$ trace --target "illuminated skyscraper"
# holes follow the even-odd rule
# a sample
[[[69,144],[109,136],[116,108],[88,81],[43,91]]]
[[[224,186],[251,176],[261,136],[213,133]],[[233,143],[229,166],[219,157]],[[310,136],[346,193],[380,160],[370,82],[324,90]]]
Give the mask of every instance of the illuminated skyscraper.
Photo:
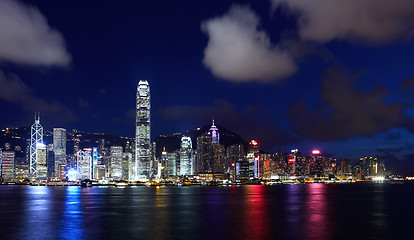
[[[35,122],[31,127],[31,136],[30,149],[30,153],[29,157],[30,159],[29,174],[31,178],[35,178],[36,176],[37,156],[37,144],[43,144],[43,128],[40,123],[40,114],[38,113],[36,114],[35,115]]]
[[[47,150],[46,145],[45,145],[42,143],[38,143],[37,146],[37,158],[36,175],[36,179],[39,180],[47,180]]]
[[[192,142],[190,137],[183,136],[181,139],[180,158],[180,175],[184,176],[185,175],[192,175],[193,173],[193,157]]]
[[[318,150],[313,150],[311,155],[309,157],[309,169],[310,175],[317,176],[322,176],[323,174],[323,168],[325,160],[325,159],[322,155],[322,153]]]
[[[252,141],[249,143],[248,153],[247,154],[247,159],[249,163],[249,177],[252,178],[257,178],[261,177],[259,173],[259,160],[260,162],[259,151],[258,142],[254,140],[250,140]]]
[[[61,165],[65,165],[66,163],[66,129],[62,128],[53,128],[53,144],[54,156],[55,160],[54,167],[55,172],[54,176],[57,177],[58,175],[59,167],[57,166]]]
[[[96,174],[96,168],[98,164],[98,151],[97,147],[93,147],[92,158],[92,178],[96,179],[95,178]]]
[[[166,176],[169,177],[176,176],[177,174],[177,153],[173,152],[174,153],[167,153],[166,171]]]
[[[219,134],[218,129],[215,125],[214,119],[213,119],[211,128],[209,130],[209,135],[211,135],[212,139],[212,144],[217,144],[218,146],[219,142]]]
[[[122,166],[123,154],[123,150],[121,146],[111,146],[110,151],[110,170],[111,168],[110,174],[111,178],[115,180],[121,180],[122,178]]]
[[[140,179],[149,179],[151,174],[150,163],[151,160],[150,151],[150,92],[149,83],[145,80],[140,80],[137,88],[136,103],[136,122],[135,157],[135,161],[136,175],[135,180]]]
[[[86,148],[83,150],[79,150],[77,153],[77,163],[78,179],[91,179],[92,177],[92,149],[90,148]]]
[[[1,153],[1,162],[2,167],[1,171],[1,175],[4,181],[12,181],[14,178],[15,152],[11,151],[5,151]]]

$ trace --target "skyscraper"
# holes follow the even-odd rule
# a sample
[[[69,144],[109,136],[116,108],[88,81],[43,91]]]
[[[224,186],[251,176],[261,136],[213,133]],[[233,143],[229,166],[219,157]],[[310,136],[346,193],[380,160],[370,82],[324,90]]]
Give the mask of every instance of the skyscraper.
[[[190,137],[183,136],[181,139],[180,156],[180,175],[184,176],[185,175],[192,175],[193,173],[193,157],[192,142]]]
[[[123,152],[123,148],[120,146],[111,146],[110,151],[110,164],[111,168],[110,175],[112,179],[117,180],[121,180],[122,178],[122,170]]]
[[[77,153],[77,163],[78,179],[91,179],[92,177],[92,151],[94,151],[90,148],[86,148],[83,150],[79,150]]]
[[[53,146],[54,152],[55,162],[54,166],[55,172],[54,176],[57,177],[59,169],[59,164],[63,165],[66,164],[66,129],[62,128],[53,128]]]
[[[136,122],[135,157],[135,161],[136,175],[135,180],[140,179],[149,179],[151,174],[150,163],[151,160],[150,151],[150,90],[148,82],[145,80],[140,80],[138,84],[137,90],[136,101]]]
[[[15,152],[11,151],[5,151],[1,153],[1,163],[2,167],[1,171],[1,175],[4,181],[12,181],[14,178],[15,157]]]
[[[29,158],[30,158],[29,174],[31,178],[35,178],[36,176],[37,156],[37,145],[39,144],[43,144],[43,128],[40,123],[40,114],[38,113],[36,114],[35,115],[35,121],[33,125],[31,127],[31,135],[30,150],[30,154]]]
[[[46,145],[42,143],[38,143],[37,146],[37,155],[36,174],[36,179],[39,180],[47,180],[47,150]]]

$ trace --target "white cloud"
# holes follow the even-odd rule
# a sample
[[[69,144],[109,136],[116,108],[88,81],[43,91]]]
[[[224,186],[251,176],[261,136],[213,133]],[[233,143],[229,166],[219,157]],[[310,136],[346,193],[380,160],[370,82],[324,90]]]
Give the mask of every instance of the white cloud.
[[[399,0],[395,1],[385,0],[287,0],[272,0],[273,7],[286,6],[294,12],[299,14],[299,34],[304,39],[312,40],[323,43],[336,39],[344,39],[352,41],[362,41],[366,43],[377,44],[383,44],[401,38],[411,37],[414,32],[414,0]]]
[[[60,66],[65,66],[70,63],[71,57],[65,47],[65,43],[61,34],[56,30],[51,28],[48,24],[46,18],[42,15],[38,9],[18,2],[14,0],[0,0],[0,60],[13,62],[21,64],[28,64],[49,66],[53,65]]]
[[[209,39],[208,45],[205,49],[203,62],[212,72],[217,77],[236,82],[243,82],[255,80],[259,81],[266,82],[290,76],[296,71],[297,67],[291,54],[279,46],[273,46],[270,42],[269,38],[265,32],[258,29],[260,19],[248,7],[233,6],[227,14],[202,22],[202,30],[208,35]]]

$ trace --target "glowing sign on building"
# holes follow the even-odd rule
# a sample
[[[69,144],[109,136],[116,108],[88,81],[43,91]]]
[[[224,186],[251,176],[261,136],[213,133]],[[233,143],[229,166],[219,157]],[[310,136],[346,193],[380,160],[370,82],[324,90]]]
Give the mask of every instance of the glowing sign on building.
[[[319,155],[320,153],[320,151],[318,150],[313,150],[312,153],[314,155]]]

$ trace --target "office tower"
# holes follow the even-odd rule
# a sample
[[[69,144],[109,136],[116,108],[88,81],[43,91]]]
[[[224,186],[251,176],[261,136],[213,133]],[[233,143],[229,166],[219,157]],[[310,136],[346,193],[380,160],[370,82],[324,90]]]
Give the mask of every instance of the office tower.
[[[122,170],[123,152],[123,148],[120,146],[111,146],[110,151],[110,175],[112,179],[117,180],[121,180],[122,178]]]
[[[93,147],[92,156],[92,174],[91,174],[93,179],[95,179],[96,166],[98,165],[98,151],[97,147]]]
[[[343,158],[341,159],[340,160],[340,169],[339,171],[340,175],[348,175],[348,176],[352,175],[352,166],[349,160],[350,159]]]
[[[59,167],[58,166],[59,164],[63,165],[66,164],[66,129],[62,128],[53,128],[53,146],[55,159],[55,163],[54,166],[55,172],[54,176],[58,176]]]
[[[1,171],[1,175],[4,181],[11,181],[14,179],[15,157],[15,152],[11,151],[3,151],[1,154],[1,164],[2,166]]]
[[[326,158],[324,163],[324,167],[323,171],[325,176],[331,176],[336,175],[337,171],[337,162],[335,158],[331,158],[331,157],[327,159]]]
[[[77,163],[78,179],[82,179],[82,180],[86,179],[90,179],[93,177],[91,176],[92,170],[92,149],[90,148],[86,148],[82,150],[79,150],[77,153]]]
[[[269,159],[265,161],[264,162],[263,178],[266,179],[271,179],[272,177],[272,176],[276,175],[276,162],[274,160],[270,159]]]
[[[287,154],[288,164],[287,162],[288,167],[288,171],[289,175],[296,175],[296,169],[297,165],[296,160],[298,152],[298,149],[294,149],[289,153]]]
[[[36,177],[37,156],[37,144],[43,144],[43,128],[40,123],[40,114],[38,113],[36,114],[35,115],[35,121],[33,125],[31,127],[31,133],[30,150],[30,154],[29,158],[30,162],[29,173],[32,179]]]
[[[219,173],[223,173],[225,168],[224,165],[225,165],[224,158],[225,154],[224,147],[219,144],[219,133],[218,129],[215,124],[213,119],[212,125],[208,131],[197,138],[197,150],[196,169],[196,173],[212,173],[210,172]]]
[[[151,144],[150,154],[151,158],[150,163],[150,178],[151,178],[156,175],[158,175],[158,171],[160,171],[159,164],[161,164],[160,160],[158,159],[156,155],[156,151],[157,145],[155,141],[152,141]],[[160,177],[159,175],[158,177]]]
[[[47,175],[48,179],[51,179],[57,177],[58,175],[54,174],[59,171],[59,169],[55,170],[55,162],[54,153],[53,144],[48,144],[47,147],[47,157],[46,155],[47,163]]]
[[[173,152],[174,153],[167,153],[166,170],[166,177],[170,177],[178,175],[177,174],[177,153]]]
[[[225,162],[224,158],[225,154],[224,146],[217,144],[213,144],[212,147],[213,152],[212,171],[214,173],[224,173],[225,171]]]
[[[181,139],[180,156],[180,175],[184,176],[185,175],[192,175],[193,173],[193,157],[192,142],[190,137],[183,136]]]
[[[197,137],[197,150],[196,169],[196,173],[207,173],[212,172],[213,151],[212,146],[212,139],[211,135],[207,132]]]
[[[37,157],[36,176],[36,180],[47,180],[47,150],[46,145],[45,145],[42,143],[38,143],[37,146]]]
[[[247,156],[247,160],[249,163],[249,177],[252,178],[258,178],[260,177],[259,172],[259,159],[260,161],[259,153],[259,149],[258,142],[255,140],[251,140],[249,144]]]
[[[148,82],[145,80],[140,80],[137,88],[136,101],[136,122],[135,157],[135,161],[136,175],[135,180],[140,179],[149,179],[151,174],[150,163],[151,159],[150,152],[150,90]]]
[[[132,157],[128,158],[128,180],[130,181],[134,181],[136,178],[136,169],[137,171],[135,163],[136,162],[135,159],[135,154],[134,152],[129,154],[131,154],[131,156]]]
[[[123,152],[122,169],[122,180],[128,180],[130,179],[129,175],[130,171],[129,167],[130,167],[129,163],[131,162],[132,154],[131,152]]]
[[[309,169],[310,175],[317,176],[322,176],[324,172],[323,173],[324,160],[325,162],[324,158],[319,150],[313,150],[312,153],[309,158]]]

